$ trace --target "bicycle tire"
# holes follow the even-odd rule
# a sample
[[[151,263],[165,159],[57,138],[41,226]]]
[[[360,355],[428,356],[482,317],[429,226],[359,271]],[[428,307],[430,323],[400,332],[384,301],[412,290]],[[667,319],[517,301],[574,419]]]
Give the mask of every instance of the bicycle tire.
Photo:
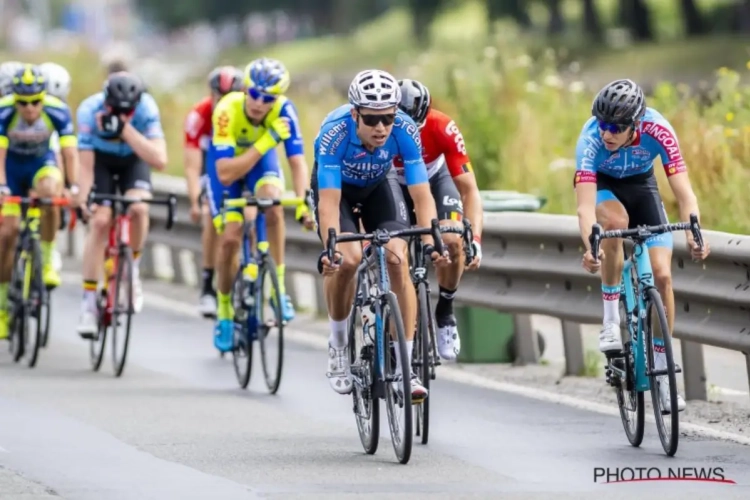
[[[97,293],[97,336],[89,341],[91,369],[95,372],[99,371],[104,357],[107,335],[109,326],[106,322],[108,304],[107,303],[108,294],[102,290]]]
[[[381,323],[385,331],[382,337],[385,363],[385,383],[384,392],[393,448],[399,463],[404,464],[408,463],[412,450],[412,439],[413,429],[411,391],[411,367],[408,362],[405,334],[403,320],[395,294],[389,290],[381,299]],[[388,380],[395,377],[394,359],[390,346],[391,341],[390,326],[395,324],[397,340],[395,347],[400,353],[401,375],[399,383],[400,401],[399,405],[403,410],[404,415],[403,432],[403,437],[397,435],[397,431],[394,427],[397,402],[392,385]]]
[[[10,314],[10,350],[13,361],[17,364],[25,354],[26,340],[25,338],[27,329],[25,307],[23,294],[24,284],[24,277],[26,265],[26,257],[19,244],[16,251],[11,278],[11,289],[9,292],[9,296],[12,307]]]
[[[677,396],[677,382],[671,340],[671,336],[662,299],[656,288],[648,288],[647,293],[648,299],[646,321],[648,328],[644,340],[647,344],[647,365],[649,369],[649,378],[653,409],[660,440],[665,453],[669,456],[674,456],[677,450],[679,441],[679,416]],[[654,368],[654,356],[653,333],[651,325],[651,314],[655,307],[663,338],[667,368],[667,375],[670,387],[670,402],[669,415],[671,422],[668,430],[664,424],[663,418],[665,409],[661,407],[661,399],[659,394],[657,376],[650,373]]]
[[[40,320],[44,326],[41,343],[41,347],[45,349],[48,345],[50,327],[51,325],[51,314],[52,310],[51,305],[51,291],[45,288],[41,307],[44,312],[44,320]]]
[[[348,324],[348,342],[350,366],[354,367],[365,381],[365,387],[359,388],[358,384],[353,380],[352,396],[353,400],[353,409],[362,446],[367,454],[372,455],[376,453],[379,444],[380,422],[380,399],[375,396],[374,385],[376,380],[375,359],[375,350],[372,341],[366,346],[365,335],[361,323],[361,315],[362,305],[356,303],[350,313]],[[362,297],[366,297],[367,287],[363,286],[359,289],[363,293]],[[359,322],[360,327],[358,332],[356,326]],[[360,340],[358,348],[357,336]],[[363,413],[367,417],[362,417]]]
[[[430,409],[430,384],[431,374],[430,351],[430,332],[429,328],[430,322],[428,303],[429,299],[427,292],[427,287],[425,283],[420,282],[417,287],[418,309],[417,328],[414,346],[413,364],[417,365],[415,370],[419,375],[422,383],[428,393],[428,397],[420,404],[415,405],[417,409],[415,431],[416,435],[421,437],[421,444],[427,444],[429,437]],[[418,360],[418,362],[414,364],[414,360]]]
[[[38,360],[39,351],[42,340],[43,330],[41,319],[41,315],[42,305],[45,291],[45,286],[42,279],[42,259],[40,246],[38,240],[30,239],[30,247],[31,262],[26,271],[31,271],[31,279],[30,284],[29,297],[24,298],[24,313],[26,317],[26,341],[27,367],[34,368]],[[31,317],[35,322],[34,327],[31,327],[30,322]]]
[[[621,383],[617,383],[616,392],[618,406],[624,431],[629,442],[633,447],[639,447],[643,441],[645,425],[645,411],[644,392],[635,390],[635,372],[633,358],[633,345],[630,331],[627,327],[627,314],[624,297],[620,295],[621,338],[625,339],[623,352],[624,366],[625,372],[629,378],[626,383],[626,388]],[[626,402],[633,406],[635,410],[632,419],[626,406]],[[631,430],[631,423],[635,424]]]
[[[120,377],[123,373],[126,362],[129,345],[132,317],[134,312],[133,303],[133,263],[132,250],[128,247],[124,247],[119,252],[117,266],[117,272],[111,283],[114,287],[114,296],[111,325],[112,333],[112,349],[114,373],[115,377]],[[118,327],[120,323],[120,316],[124,314],[125,318],[125,328],[123,334],[123,341],[122,352],[118,356]],[[120,306],[120,299],[121,287],[123,280],[127,290],[125,307]]]
[[[243,300],[244,294],[245,282],[243,278],[243,269],[241,265],[236,274],[235,280],[233,284],[232,297],[235,314],[234,321],[235,325],[234,332],[234,340],[232,352],[233,364],[238,383],[242,389],[246,389],[251,378],[253,355],[253,343],[248,330],[248,319],[249,314]],[[243,352],[247,355],[244,359],[240,356]]]
[[[275,263],[270,255],[266,255],[259,269],[258,278],[255,290],[256,294],[256,304],[257,331],[260,344],[261,363],[267,388],[270,394],[276,394],[279,388],[283,371],[284,349],[284,323],[281,304],[284,298],[280,291],[280,287]],[[270,276],[272,290],[271,297],[276,297],[276,305],[271,305],[275,319],[275,325],[278,330],[277,363],[273,378],[271,372],[275,370],[269,369],[267,346],[268,334],[267,323],[259,313],[264,310],[265,298],[265,276]]]

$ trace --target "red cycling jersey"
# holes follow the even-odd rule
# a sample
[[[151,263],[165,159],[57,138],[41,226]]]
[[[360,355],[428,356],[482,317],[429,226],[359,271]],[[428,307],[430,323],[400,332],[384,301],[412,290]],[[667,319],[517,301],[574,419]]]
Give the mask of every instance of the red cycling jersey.
[[[425,123],[420,132],[422,147],[422,155],[427,169],[428,177],[431,178],[446,164],[451,177],[456,177],[462,174],[472,172],[471,164],[466,149],[463,137],[455,122],[447,115],[431,107],[426,117]],[[406,185],[403,170],[403,163],[400,157],[396,157],[393,162],[397,170],[399,182]]]
[[[185,122],[185,147],[200,149],[206,152],[211,139],[212,117],[212,100],[210,96],[197,103],[189,113]]]

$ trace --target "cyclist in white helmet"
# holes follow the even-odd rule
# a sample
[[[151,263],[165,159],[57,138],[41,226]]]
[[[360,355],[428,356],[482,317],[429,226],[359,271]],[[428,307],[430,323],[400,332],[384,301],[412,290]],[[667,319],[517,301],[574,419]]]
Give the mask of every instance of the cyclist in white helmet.
[[[328,230],[332,228],[338,233],[359,233],[359,221],[352,209],[357,203],[361,205],[360,218],[366,232],[378,229],[397,230],[411,227],[404,198],[392,164],[396,155],[402,158],[408,192],[414,201],[417,224],[429,228],[431,220],[437,218],[436,205],[431,193],[426,167],[422,158],[420,133],[413,119],[398,109],[402,93],[395,78],[387,72],[379,70],[366,70],[356,75],[349,88],[349,104],[337,108],[324,119],[314,147],[315,160],[311,183],[314,213],[319,235],[326,249]],[[324,275],[324,286],[331,328],[327,377],[331,386],[338,394],[349,394],[352,389],[349,357],[347,351],[347,320],[354,298],[355,273],[362,257],[362,249],[360,243],[340,243],[335,250],[342,258],[339,264],[331,263],[324,250],[319,260],[318,270]],[[386,244],[391,287],[398,299],[406,334],[408,356],[411,358],[416,320],[416,297],[408,269],[407,241],[395,237]],[[427,391],[413,372],[411,378],[412,403],[421,403],[427,396]],[[423,239],[437,265],[449,264],[448,256],[436,253],[431,235]],[[401,367],[400,351],[396,349],[396,366]]]
[[[62,66],[56,63],[50,62],[46,62],[38,66],[47,81],[47,94],[57,98],[67,103],[71,88],[71,77],[68,71]],[[62,168],[62,156],[60,152],[59,137],[56,131],[50,138],[50,148],[55,153],[57,165]],[[58,270],[62,267],[61,258],[57,250],[53,256],[53,264]],[[66,189],[68,183],[66,182]]]
[[[14,76],[19,70],[23,68],[23,63],[15,61],[8,61],[0,64],[0,97],[3,97],[12,93],[12,81]]]

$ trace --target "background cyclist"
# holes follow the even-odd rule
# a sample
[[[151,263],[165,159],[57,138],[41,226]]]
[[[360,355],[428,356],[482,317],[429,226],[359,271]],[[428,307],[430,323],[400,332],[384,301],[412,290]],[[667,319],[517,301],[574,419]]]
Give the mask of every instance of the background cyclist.
[[[399,81],[402,96],[399,108],[410,116],[419,127],[422,144],[422,156],[426,166],[432,194],[436,202],[437,213],[442,225],[459,226],[465,210],[472,224],[475,256],[468,269],[477,269],[481,261],[481,237],[483,225],[483,209],[478,187],[466,149],[463,137],[454,120],[431,106],[431,98],[428,88],[416,80],[405,79]],[[453,303],[464,268],[465,260],[462,256],[462,240],[460,234],[443,234],[443,239],[448,248],[451,261],[451,265],[437,269],[439,297],[435,312],[438,335],[438,352],[443,359],[455,360],[460,351],[460,338],[453,309]],[[404,196],[414,224],[413,202],[407,188],[401,158],[396,158],[395,164]]]
[[[655,225],[669,223],[658,189],[653,165],[656,158],[660,158],[671,188],[678,202],[680,218],[687,222],[691,213],[699,214],[698,202],[694,193],[673,127],[658,111],[647,107],[643,90],[632,80],[616,80],[605,86],[597,95],[592,106],[592,117],[585,123],[577,145],[577,169],[574,182],[577,199],[580,230],[586,249],[583,259],[583,267],[592,273],[601,269],[604,317],[598,346],[603,353],[617,353],[621,350],[619,302],[623,257],[622,241],[618,239],[604,239],[601,245],[601,261],[594,262],[589,243],[592,225],[597,222],[606,230],[633,228],[639,225]],[[673,239],[671,232],[647,239],[655,283],[664,302],[670,330],[673,330],[675,310],[671,271]],[[655,366],[656,370],[667,369],[661,331],[654,331]],[[705,259],[710,251],[707,243],[701,251],[687,231],[687,244],[694,259]],[[668,379],[665,374],[658,383],[663,408],[670,408]],[[685,400],[678,394],[678,411],[685,409]]]

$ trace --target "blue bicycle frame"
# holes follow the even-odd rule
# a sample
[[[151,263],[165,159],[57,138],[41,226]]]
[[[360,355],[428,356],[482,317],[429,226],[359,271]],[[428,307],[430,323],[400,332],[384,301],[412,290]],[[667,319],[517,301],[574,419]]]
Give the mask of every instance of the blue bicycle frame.
[[[384,359],[385,354],[382,347],[383,343],[384,327],[381,308],[379,300],[376,300],[375,305],[376,342],[377,357],[378,361],[376,375],[382,379],[385,372]],[[375,245],[375,249],[379,275],[378,292],[378,299],[383,295],[390,291],[390,284],[384,249],[380,245]]]
[[[644,335],[646,316],[646,303],[645,299],[648,289],[654,287],[653,273],[648,250],[645,243],[634,242],[633,257],[625,260],[622,276],[621,289],[624,298],[627,318],[626,323],[631,341],[631,350],[633,354],[635,379],[634,384],[635,389],[640,392],[650,390],[650,383],[646,371],[646,346],[644,340]],[[637,276],[638,288],[634,290],[632,278],[634,272]],[[639,312],[636,316],[636,305]]]

